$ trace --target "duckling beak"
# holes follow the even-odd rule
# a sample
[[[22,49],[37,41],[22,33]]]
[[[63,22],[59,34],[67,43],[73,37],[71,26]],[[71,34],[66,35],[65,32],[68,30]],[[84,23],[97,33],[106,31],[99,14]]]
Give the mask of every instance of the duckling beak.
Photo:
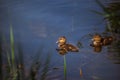
[[[59,41],[56,41],[56,43],[59,43]]]
[[[94,39],[90,39],[93,41],[94,41]]]

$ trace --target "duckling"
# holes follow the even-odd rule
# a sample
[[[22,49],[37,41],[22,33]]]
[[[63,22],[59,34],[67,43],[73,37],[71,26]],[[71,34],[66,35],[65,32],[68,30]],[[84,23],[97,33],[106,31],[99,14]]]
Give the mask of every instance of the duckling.
[[[98,34],[95,34],[92,39],[92,44],[89,45],[93,47],[94,47],[94,51],[97,52],[101,52],[102,48],[102,36]]]
[[[60,49],[56,49],[59,53],[63,54],[69,52],[79,52],[79,49],[73,45],[72,44],[68,44],[67,41],[66,37],[64,36],[60,36],[62,37],[59,37],[58,41],[55,43],[58,43],[58,48]]]
[[[97,34],[95,35],[94,35],[92,40],[92,44],[89,45],[93,47],[94,47],[94,51],[96,52],[100,52],[102,50],[102,46],[110,45],[113,41],[113,37],[109,36],[103,38],[101,35]]]
[[[102,45],[102,39],[101,35],[97,34],[95,35],[94,35],[92,40],[92,44],[90,44],[90,46],[95,47],[101,47]]]

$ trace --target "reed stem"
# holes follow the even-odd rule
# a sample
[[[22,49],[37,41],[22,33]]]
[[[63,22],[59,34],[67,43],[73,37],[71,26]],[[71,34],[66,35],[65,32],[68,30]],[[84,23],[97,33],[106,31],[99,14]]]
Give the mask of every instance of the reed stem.
[[[64,56],[64,80],[66,80],[67,76],[66,64],[66,56],[64,54],[63,58]]]

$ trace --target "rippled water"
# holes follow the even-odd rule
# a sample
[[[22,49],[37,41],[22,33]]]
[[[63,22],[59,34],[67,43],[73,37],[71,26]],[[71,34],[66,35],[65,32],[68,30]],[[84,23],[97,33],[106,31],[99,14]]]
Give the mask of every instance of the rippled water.
[[[80,52],[76,53],[69,53],[66,55],[67,65],[67,74],[68,80],[78,80],[82,79],[87,80],[118,80],[120,79],[119,74],[120,74],[119,69],[120,65],[118,64],[113,64],[108,58],[109,51],[108,53],[107,51],[107,47],[103,48],[102,52],[98,53],[94,52],[92,48],[89,46],[90,42],[90,38],[88,37],[81,39],[84,36],[88,34],[95,33],[95,32],[102,33],[105,29],[104,30],[105,24],[103,21],[103,17],[96,14],[89,10],[93,10],[102,11],[100,7],[96,4],[94,0],[10,0],[12,1],[6,0],[1,0],[0,7],[1,12],[0,13],[0,26],[2,26],[3,33],[8,36],[9,36],[9,25],[12,24],[14,31],[16,43],[19,40],[22,44],[26,61],[29,65],[29,61],[28,63],[27,60],[32,60],[34,57],[36,53],[41,46],[43,47],[43,58],[47,52],[51,52],[52,56],[52,61],[50,62],[54,65],[50,67],[52,68],[57,67],[61,69],[54,71],[54,70],[49,74],[53,74],[55,73],[61,76],[56,80],[62,80],[63,78],[63,56],[59,55],[56,50],[55,50],[57,46],[56,42],[59,36],[63,35],[67,37],[68,41],[69,42],[73,44],[77,44],[77,40],[78,42],[80,39],[83,44],[83,48],[80,48]],[[81,79],[80,74],[80,69],[81,68],[83,73],[83,77]],[[101,0],[103,3],[107,3],[108,0],[107,1]]]

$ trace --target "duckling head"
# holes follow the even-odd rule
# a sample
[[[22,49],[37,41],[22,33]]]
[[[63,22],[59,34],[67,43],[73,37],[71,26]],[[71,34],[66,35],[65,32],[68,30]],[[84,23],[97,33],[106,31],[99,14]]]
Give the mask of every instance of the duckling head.
[[[56,43],[60,44],[58,45],[62,45],[66,44],[67,40],[65,36],[61,36],[61,38],[60,36]]]
[[[92,44],[89,45],[93,47],[98,47],[102,46],[102,39],[101,35],[97,34],[93,36],[92,40]]]
[[[95,35],[94,35],[92,40],[96,42],[101,42],[102,39],[101,35],[97,34]]]

